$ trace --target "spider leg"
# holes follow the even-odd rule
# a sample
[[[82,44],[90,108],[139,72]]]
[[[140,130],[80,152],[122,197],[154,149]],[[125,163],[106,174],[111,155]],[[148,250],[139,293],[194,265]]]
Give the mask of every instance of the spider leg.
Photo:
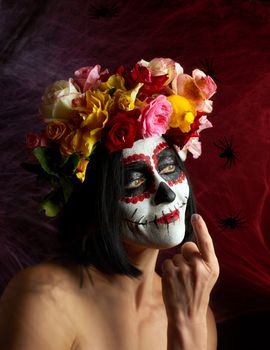
[[[228,145],[232,150],[232,137],[231,135],[229,142],[227,139]]]
[[[227,148],[225,149],[230,148],[230,145],[228,140],[227,137],[224,137],[223,144],[224,148]]]
[[[231,159],[228,157],[226,157],[226,162],[225,160],[224,168],[227,169],[231,168]]]
[[[230,157],[227,158],[228,163],[228,167],[229,169],[234,165],[234,161],[233,157],[228,158]]]
[[[218,226],[220,229],[219,233],[220,232],[222,232],[227,229],[227,225],[223,222],[220,222],[218,225]]]
[[[214,142],[214,145],[220,149],[224,151],[225,147],[226,149],[226,144],[222,141],[224,140],[218,140],[218,142]]]
[[[240,209],[233,217],[234,219],[238,219],[240,217],[242,210]]]

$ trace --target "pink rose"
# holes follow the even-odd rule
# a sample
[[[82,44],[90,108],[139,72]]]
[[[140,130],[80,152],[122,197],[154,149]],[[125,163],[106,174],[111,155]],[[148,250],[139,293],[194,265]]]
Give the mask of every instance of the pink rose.
[[[154,136],[160,136],[166,132],[168,125],[170,117],[173,111],[172,107],[170,103],[164,95],[160,95],[153,100],[143,109],[141,114],[138,120],[140,130],[142,138],[146,138]]]
[[[94,87],[100,84],[102,75],[108,74],[109,73],[107,69],[101,71],[101,66],[99,65],[95,65],[94,67],[90,66],[80,68],[79,70],[75,71],[74,76],[75,74],[75,82],[81,88],[82,92],[84,92],[88,90],[92,87]]]

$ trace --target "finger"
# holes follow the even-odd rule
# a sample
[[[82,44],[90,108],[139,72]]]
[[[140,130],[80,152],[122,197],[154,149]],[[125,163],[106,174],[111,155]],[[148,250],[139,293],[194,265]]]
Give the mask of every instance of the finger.
[[[202,257],[199,250],[197,245],[193,242],[186,242],[181,248],[181,253],[185,260],[189,262],[195,261],[193,260],[195,259],[202,259]]]
[[[215,252],[212,239],[209,233],[206,225],[204,221],[201,216],[197,214],[193,214],[191,218],[191,222],[196,235],[198,248],[201,255],[204,261],[209,262],[214,261],[212,260],[216,259]]]
[[[162,267],[162,275],[164,276],[166,274],[171,274],[174,270],[174,265],[171,259],[165,259],[163,263],[161,269]]]
[[[175,266],[180,266],[183,262],[184,264],[185,260],[183,256],[181,255],[183,254],[175,254],[172,258],[172,260]]]

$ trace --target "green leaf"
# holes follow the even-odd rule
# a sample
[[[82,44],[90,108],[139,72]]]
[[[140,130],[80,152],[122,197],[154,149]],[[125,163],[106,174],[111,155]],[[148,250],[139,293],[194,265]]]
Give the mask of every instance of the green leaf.
[[[47,174],[58,176],[58,172],[59,164],[60,163],[62,158],[61,157],[60,153],[55,150],[57,149],[46,147],[38,147],[33,149],[33,153],[34,155],[38,160],[41,166]]]
[[[59,180],[63,195],[65,202],[66,203],[70,197],[72,193],[73,189],[73,183],[70,178],[65,177],[61,177]]]
[[[62,171],[66,174],[73,175],[77,167],[80,160],[80,159],[79,155],[75,154],[70,155],[65,163],[63,168]]]
[[[59,163],[59,167],[62,168],[68,161],[70,157],[71,156],[62,156],[61,161]]]
[[[60,191],[53,191],[42,200],[40,207],[40,211],[44,213],[46,216],[50,217],[54,217],[59,213],[63,206],[63,200],[60,198],[62,197],[59,192]]]

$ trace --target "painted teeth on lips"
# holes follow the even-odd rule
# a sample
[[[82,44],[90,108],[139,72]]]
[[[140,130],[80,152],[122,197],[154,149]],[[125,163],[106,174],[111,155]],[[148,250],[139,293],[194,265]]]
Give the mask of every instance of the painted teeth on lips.
[[[156,224],[168,224],[173,222],[179,219],[179,211],[180,210],[176,209],[175,210],[167,214],[162,216],[163,217],[158,218],[155,220]]]

